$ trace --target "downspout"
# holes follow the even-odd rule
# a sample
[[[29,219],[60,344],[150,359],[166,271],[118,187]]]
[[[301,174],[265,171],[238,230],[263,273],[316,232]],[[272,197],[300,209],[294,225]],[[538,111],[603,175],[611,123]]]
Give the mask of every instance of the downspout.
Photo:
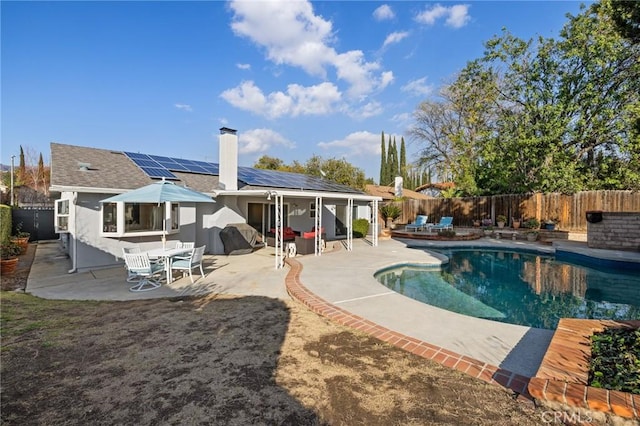
[[[72,268],[68,272],[69,274],[77,272],[77,246],[76,223],[76,212],[77,192],[74,192],[71,199],[70,214],[72,211],[72,219],[71,224],[72,232],[70,233],[73,237],[72,242],[72,248],[71,250],[72,254],[71,258],[72,264]]]

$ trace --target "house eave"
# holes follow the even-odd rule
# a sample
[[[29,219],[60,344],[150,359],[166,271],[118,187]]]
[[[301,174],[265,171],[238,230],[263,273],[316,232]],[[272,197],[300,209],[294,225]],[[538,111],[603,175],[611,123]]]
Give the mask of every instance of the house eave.
[[[237,190],[233,191],[223,190],[213,190],[213,197],[229,195],[230,196],[262,196],[266,197],[270,193],[273,195],[280,195],[289,198],[315,198],[342,199],[347,200],[349,199],[361,201],[382,201],[382,197],[367,195],[368,194],[341,193],[317,191],[279,189],[275,188],[256,190],[258,189],[247,190]]]

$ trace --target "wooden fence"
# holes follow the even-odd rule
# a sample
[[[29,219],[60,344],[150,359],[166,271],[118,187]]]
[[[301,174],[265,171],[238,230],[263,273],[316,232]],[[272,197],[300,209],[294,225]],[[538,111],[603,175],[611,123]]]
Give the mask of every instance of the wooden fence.
[[[640,191],[617,191],[601,190],[580,192],[570,195],[555,193],[544,194],[538,193],[455,198],[436,198],[425,200],[407,200],[394,202],[402,208],[402,214],[395,223],[411,223],[418,214],[428,214],[430,222],[436,222],[443,216],[454,216],[454,226],[472,226],[475,219],[490,218],[495,222],[497,215],[505,215],[511,224],[511,218],[520,218],[527,219],[535,217],[539,220],[552,219],[556,221],[558,229],[569,231],[586,231],[586,221],[585,212],[591,210],[598,210],[616,212],[640,212]]]

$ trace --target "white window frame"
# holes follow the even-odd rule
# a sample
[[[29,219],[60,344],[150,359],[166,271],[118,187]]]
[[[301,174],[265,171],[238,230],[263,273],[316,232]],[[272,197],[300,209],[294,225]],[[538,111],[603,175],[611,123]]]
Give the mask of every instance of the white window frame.
[[[315,218],[316,216],[316,203],[314,202],[310,202],[309,207],[309,217],[311,218]]]
[[[153,204],[151,203],[140,203],[116,202],[114,203],[103,203],[101,208],[100,221],[100,235],[104,237],[128,237],[151,236],[162,236],[164,232],[163,229],[155,230],[126,231],[126,211],[127,205],[136,204]],[[180,216],[179,218],[180,207],[179,203],[166,202],[164,206],[164,216],[166,217],[161,218],[166,228],[166,235],[176,234],[180,232]],[[115,217],[109,223],[115,223],[115,225],[105,224],[105,207],[115,205]]]
[[[55,233],[68,233],[69,231],[70,208],[71,204],[70,199],[61,199],[59,200],[55,200]],[[66,226],[61,226],[61,218],[66,222]],[[66,208],[64,207],[66,204]]]

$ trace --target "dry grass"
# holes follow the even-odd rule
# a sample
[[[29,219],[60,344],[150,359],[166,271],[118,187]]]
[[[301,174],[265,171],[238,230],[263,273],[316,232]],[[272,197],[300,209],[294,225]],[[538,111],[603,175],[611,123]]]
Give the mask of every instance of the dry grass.
[[[42,300],[29,295],[2,291],[1,333],[2,425],[48,424],[135,424],[146,425],[171,424],[398,425],[543,425],[542,410],[515,400],[505,391],[322,319],[296,303],[260,297],[221,297],[123,302],[75,302]]]

